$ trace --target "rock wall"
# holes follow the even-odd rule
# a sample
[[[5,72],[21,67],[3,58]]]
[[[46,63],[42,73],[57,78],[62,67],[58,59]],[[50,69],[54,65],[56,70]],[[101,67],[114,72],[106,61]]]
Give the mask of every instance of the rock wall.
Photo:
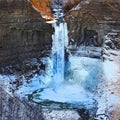
[[[119,17],[120,11],[120,1],[116,0],[112,1],[114,0],[45,0],[43,5],[43,3],[42,0],[33,0],[29,0],[33,2],[35,7],[36,4],[36,7],[43,17],[43,12],[45,16],[53,17],[52,14],[52,10],[56,8],[62,8],[65,14],[65,19],[68,24],[69,34],[69,44],[75,45],[78,46],[82,44],[82,45],[91,46],[102,46],[106,38],[104,37],[108,34],[112,34],[110,33],[117,34],[117,36],[115,36],[117,39],[117,43],[115,39],[115,43],[119,44],[118,46],[120,46],[120,16]]]
[[[52,37],[51,39],[52,30],[51,25],[46,24],[42,18],[41,17],[39,13],[38,13],[33,9],[31,4],[26,0],[0,0],[0,65],[9,63],[22,60],[31,57],[36,57],[40,55],[42,50],[45,50],[50,48],[51,47]]]
[[[69,11],[63,10],[66,11],[66,15],[65,18],[68,24],[69,34],[69,40],[70,38],[69,44],[74,44],[78,46],[82,44],[93,46],[101,46],[104,40],[104,36],[108,34],[109,33],[117,33],[119,37],[120,31],[120,1],[116,0],[82,0],[80,3],[75,6],[73,6]]]

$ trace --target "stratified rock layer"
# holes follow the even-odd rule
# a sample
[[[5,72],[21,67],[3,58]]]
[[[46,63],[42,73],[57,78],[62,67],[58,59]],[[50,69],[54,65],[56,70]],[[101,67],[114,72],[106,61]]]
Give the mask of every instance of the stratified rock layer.
[[[74,44],[78,46],[78,45],[82,44],[89,45],[97,46],[101,46],[104,40],[104,36],[111,32],[113,33],[117,33],[119,37],[120,33],[120,1],[116,0],[82,0],[84,1],[79,2],[79,4],[73,7],[71,10],[67,11],[66,17],[65,17],[68,24],[70,43],[70,44]]]
[[[0,64],[1,66],[4,62],[5,64],[15,61],[20,61],[27,58],[32,57],[36,57],[40,55],[42,50],[46,50],[51,46],[52,40],[51,35],[52,37],[52,30],[51,25],[46,24],[42,18],[41,17],[39,13],[33,9],[31,4],[26,0],[18,0],[20,1],[14,0],[0,0]]]

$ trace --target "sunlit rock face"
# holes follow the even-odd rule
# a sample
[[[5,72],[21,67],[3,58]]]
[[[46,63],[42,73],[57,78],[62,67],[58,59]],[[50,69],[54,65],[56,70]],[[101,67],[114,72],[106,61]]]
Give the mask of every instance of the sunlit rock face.
[[[51,0],[29,0],[34,8],[35,9],[37,10],[46,21],[50,21],[51,19],[51,21],[55,19],[54,18],[52,14],[51,7]]]
[[[48,48],[51,48],[52,40],[52,29],[51,25],[45,23],[45,22],[38,12],[33,9],[30,3],[26,0],[0,0],[0,67],[4,62],[4,64],[8,64],[17,61],[15,62],[23,61],[23,59],[27,59],[31,57],[36,57],[40,55],[41,55],[41,51],[46,50],[48,51]]]
[[[118,37],[118,41],[120,41],[120,37],[119,38],[118,36],[120,36],[120,15],[120,1],[116,0],[83,0],[69,10],[65,16],[65,18],[68,24],[69,34],[69,44],[72,44],[78,46],[82,44],[84,45],[97,46],[101,46],[104,40],[106,39],[103,37],[109,33],[117,33],[117,37]]]

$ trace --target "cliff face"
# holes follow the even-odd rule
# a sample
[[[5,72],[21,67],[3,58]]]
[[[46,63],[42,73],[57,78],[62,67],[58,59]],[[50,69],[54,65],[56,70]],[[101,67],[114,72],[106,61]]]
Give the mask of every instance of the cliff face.
[[[40,15],[40,14],[35,11],[32,7],[30,3],[26,0],[18,0],[20,1],[14,0],[0,0],[0,65],[2,65],[2,63],[9,63],[9,61],[13,61],[17,60],[17,61],[25,59],[30,57],[34,57],[39,56],[42,50],[49,49],[47,48],[51,46],[52,39],[51,37],[52,33],[52,29],[50,25],[46,24]]]
[[[53,9],[57,7],[59,5],[64,9],[65,13],[65,19],[68,24],[69,34],[69,44],[76,45],[78,46],[82,44],[94,46],[101,46],[104,40],[105,40],[104,36],[113,33],[110,37],[115,38],[117,39],[117,43],[119,47],[120,45],[120,14],[120,1],[114,0],[80,0],[82,1],[74,0],[65,0],[63,3],[63,0],[51,0],[41,1],[43,0],[36,1],[30,0],[33,5],[32,5],[26,0],[18,0],[20,1],[12,0],[0,0],[0,63],[6,63],[10,61],[17,60],[21,60],[30,57],[35,57],[40,54],[40,52],[48,46],[51,46],[52,38],[51,40],[52,30],[51,25],[46,24],[40,15],[44,15],[43,14],[52,16],[51,8]],[[36,7],[35,6],[36,4],[38,8],[40,8],[38,13],[32,6]]]
[[[120,15],[119,17],[120,11],[120,1],[116,0],[72,0],[44,0],[46,1],[38,0],[30,0],[34,7],[43,17],[44,19],[46,15],[46,21],[48,16],[49,19],[47,20],[52,20],[54,19],[52,15],[52,9],[57,8],[62,8],[65,14],[65,19],[68,24],[69,34],[69,44],[75,45],[78,46],[82,44],[89,46],[102,46],[105,40],[105,35],[110,34],[110,36],[112,32],[112,36],[109,37],[114,37],[118,40],[114,42],[120,46],[120,40],[120,21]],[[113,36],[113,34],[116,34],[116,36]]]
[[[96,46],[101,46],[104,40],[105,40],[104,36],[111,33],[115,35],[116,36],[111,36],[117,39],[117,44],[120,44],[120,21],[120,1],[114,0],[84,0],[80,2],[75,6],[68,11],[67,10],[66,16],[65,18],[68,24],[69,34],[70,44],[74,44],[78,46],[81,44]]]

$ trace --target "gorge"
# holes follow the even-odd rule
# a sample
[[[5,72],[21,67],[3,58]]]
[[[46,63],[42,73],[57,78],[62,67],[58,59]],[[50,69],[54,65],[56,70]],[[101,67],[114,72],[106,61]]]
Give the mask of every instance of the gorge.
[[[116,0],[112,1],[112,0],[60,0],[22,0],[18,1],[14,0],[0,0],[0,74],[0,119],[3,120],[44,120],[97,120],[105,119],[108,120],[119,120],[120,106],[119,102],[120,98],[119,93],[120,84],[119,80],[120,72],[120,22],[119,24],[120,16],[119,17],[120,9],[120,2]]]

